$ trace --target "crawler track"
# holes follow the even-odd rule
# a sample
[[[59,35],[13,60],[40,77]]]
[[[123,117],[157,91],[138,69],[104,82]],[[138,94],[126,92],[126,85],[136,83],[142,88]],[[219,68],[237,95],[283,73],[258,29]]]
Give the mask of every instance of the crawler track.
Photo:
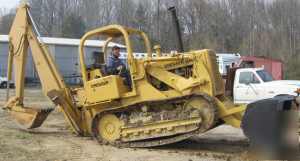
[[[93,122],[93,127],[94,136],[98,141],[101,144],[110,144],[119,147],[153,147],[158,146],[175,143],[184,140],[201,133],[204,133],[207,129],[204,128],[205,125],[200,124],[198,128],[195,130],[181,134],[173,135],[172,136],[160,137],[152,139],[146,139],[138,141],[126,142],[117,141],[113,142],[108,142],[104,140],[98,135],[97,131],[97,125],[95,124],[103,114],[107,113],[116,112],[121,112],[119,111],[107,111],[103,113],[101,113],[97,116]],[[201,97],[208,101],[212,108],[213,106],[214,108],[215,116],[218,116],[217,115],[216,106],[215,101],[210,96],[203,94],[195,94],[191,95],[174,98],[162,101],[164,102],[166,103],[178,100],[188,99],[194,97]],[[138,105],[145,104],[152,104],[159,103],[161,104],[163,102],[160,100],[156,100],[152,101],[144,102],[138,104]],[[135,107],[137,104],[134,104],[129,107],[122,109],[130,109],[130,107]],[[218,119],[215,117],[214,120],[214,125],[217,123]]]

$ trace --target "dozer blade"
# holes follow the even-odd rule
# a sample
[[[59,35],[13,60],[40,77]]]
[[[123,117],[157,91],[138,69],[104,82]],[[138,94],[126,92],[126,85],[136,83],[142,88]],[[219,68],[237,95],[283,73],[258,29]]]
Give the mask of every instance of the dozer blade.
[[[14,107],[10,112],[12,116],[22,127],[27,129],[31,129],[35,128],[40,127],[47,117],[53,110],[52,108],[44,109],[25,108],[18,107]]]
[[[241,127],[245,135],[249,138],[251,147],[256,152],[261,153],[264,157],[273,158],[281,158],[292,157],[291,153],[294,151],[297,151],[298,146],[297,121],[298,109],[295,103],[295,97],[288,95],[283,95],[268,99],[262,100],[252,103],[248,105],[242,121]]]

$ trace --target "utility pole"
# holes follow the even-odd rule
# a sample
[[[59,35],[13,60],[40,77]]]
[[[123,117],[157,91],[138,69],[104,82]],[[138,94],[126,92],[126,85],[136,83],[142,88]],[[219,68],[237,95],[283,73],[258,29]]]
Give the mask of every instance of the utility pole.
[[[120,8],[121,12],[120,10],[121,16],[121,23],[123,26],[125,22],[124,19],[124,11],[123,6],[124,8],[123,0],[120,0]]]
[[[160,41],[160,0],[157,0],[157,40]]]
[[[293,26],[291,20],[289,20],[289,29],[290,27],[289,32],[289,46],[290,50],[289,48],[290,52],[290,55],[293,55],[293,44],[292,46],[293,42]]]
[[[252,50],[253,46],[253,36],[252,38],[253,34],[252,35],[253,31],[253,18],[251,14],[250,17],[250,26],[249,37],[250,35],[249,40],[249,52],[250,56],[253,56]]]

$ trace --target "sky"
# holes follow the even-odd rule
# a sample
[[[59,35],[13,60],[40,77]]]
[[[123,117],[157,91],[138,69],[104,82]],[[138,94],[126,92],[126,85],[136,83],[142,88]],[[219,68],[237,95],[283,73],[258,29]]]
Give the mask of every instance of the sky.
[[[0,8],[5,8],[10,9],[17,6],[17,5],[19,1],[20,0],[0,0]]]

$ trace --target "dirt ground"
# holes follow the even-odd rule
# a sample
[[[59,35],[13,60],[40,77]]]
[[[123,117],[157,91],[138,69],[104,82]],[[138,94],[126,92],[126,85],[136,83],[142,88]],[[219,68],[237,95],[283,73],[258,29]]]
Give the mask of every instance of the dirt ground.
[[[196,136],[185,141],[157,148],[140,148],[136,149],[130,148],[118,148],[110,146],[99,145],[96,141],[89,137],[77,137],[70,132],[62,114],[57,111],[53,112],[44,123],[42,127],[31,131],[21,130],[17,125],[10,117],[7,112],[0,109],[0,161],[217,161],[246,160],[247,156],[248,143],[240,130],[227,126],[221,126],[201,136]],[[42,94],[39,90],[35,89],[26,90],[26,102],[38,106],[42,105],[49,107],[53,106]],[[0,90],[0,106],[2,107],[5,100],[5,90]]]

